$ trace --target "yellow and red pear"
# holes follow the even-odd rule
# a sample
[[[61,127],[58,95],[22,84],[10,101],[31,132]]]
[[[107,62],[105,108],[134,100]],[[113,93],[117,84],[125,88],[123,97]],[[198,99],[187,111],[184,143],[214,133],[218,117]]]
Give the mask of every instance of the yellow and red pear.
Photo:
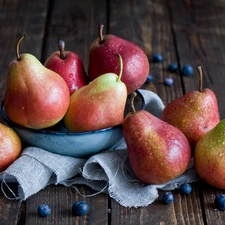
[[[17,159],[20,155],[22,151],[22,146],[21,141],[17,133],[11,128],[1,123],[0,124],[0,172],[2,172],[4,170]]]
[[[136,111],[132,106],[132,112],[127,115],[122,124],[124,137],[125,141],[127,145],[128,157],[131,167],[138,178],[145,183],[154,184],[161,184],[174,179],[185,172],[189,165],[191,157],[191,150],[189,142],[183,133],[177,128],[167,123],[145,110],[140,110]]]
[[[215,94],[212,90],[208,88],[202,89],[202,73],[201,66],[198,67],[199,77],[199,90],[191,91],[169,103],[164,109],[162,113],[162,119],[172,125],[180,129],[185,135],[189,141],[192,147],[194,148],[198,142],[207,132],[213,128],[219,123],[220,119],[219,111],[218,106],[218,102]]]
[[[120,55],[116,55],[119,57],[120,65],[120,72],[119,76],[113,73],[107,73],[100,76],[95,79],[87,85],[82,87],[76,91],[72,94],[69,107],[67,112],[64,118],[64,122],[67,129],[72,132],[81,132],[97,130],[114,126],[121,124],[124,118],[124,111],[126,103],[127,95],[127,89],[125,84],[121,81],[122,71],[122,59]]]
[[[217,125],[204,135],[201,139],[197,144],[194,151],[194,161],[195,169],[200,178],[209,184],[219,189],[225,190],[225,141],[224,137],[225,131],[225,119],[222,119]]]
[[[9,118],[14,122],[28,128],[40,129],[49,127],[54,125],[63,118],[68,108],[70,99],[70,95],[68,87],[63,78],[58,74],[44,67],[36,57],[28,53],[26,53],[19,55],[19,46],[24,37],[22,35],[17,44],[17,57],[12,60],[8,66],[7,83],[7,87],[4,98],[4,104],[5,110]]]

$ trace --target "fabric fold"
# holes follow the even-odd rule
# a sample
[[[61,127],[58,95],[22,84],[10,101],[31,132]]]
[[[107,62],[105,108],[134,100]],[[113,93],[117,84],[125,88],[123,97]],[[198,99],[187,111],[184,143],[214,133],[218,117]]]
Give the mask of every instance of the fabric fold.
[[[22,155],[12,164],[5,170],[3,176],[6,181],[7,176],[14,176],[18,183],[18,197],[23,200],[25,200],[30,196],[36,193],[50,184],[57,184],[64,180],[75,176],[79,173],[79,169],[83,166],[86,160],[84,159],[78,159],[70,157],[64,156],[60,156],[56,154],[48,152],[42,149],[35,147],[29,147],[24,149]]]

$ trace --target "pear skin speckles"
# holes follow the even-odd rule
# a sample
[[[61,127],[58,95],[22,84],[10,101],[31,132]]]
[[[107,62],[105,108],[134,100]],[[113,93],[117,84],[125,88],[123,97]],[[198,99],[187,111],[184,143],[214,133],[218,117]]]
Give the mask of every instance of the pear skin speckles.
[[[187,168],[190,162],[191,154],[191,149],[188,141],[184,134],[180,130],[156,117],[144,110],[140,110],[127,116],[122,123],[124,136],[127,146],[129,162],[134,172],[139,179],[147,183],[153,183],[158,184],[166,182],[173,179],[183,173]]]
[[[218,104],[215,94],[211,90],[206,88],[201,92],[197,91],[193,91],[186,94],[176,99],[171,102],[164,108],[161,118],[165,121],[181,130],[185,135],[189,141],[190,145],[194,148],[199,140],[210,130],[216,126],[219,123],[220,119]]]
[[[195,167],[196,171],[201,178],[206,182],[215,187],[221,189],[225,189],[225,133],[225,120],[221,120],[221,122],[214,128],[204,135],[202,139],[200,140],[196,146],[194,153]]]

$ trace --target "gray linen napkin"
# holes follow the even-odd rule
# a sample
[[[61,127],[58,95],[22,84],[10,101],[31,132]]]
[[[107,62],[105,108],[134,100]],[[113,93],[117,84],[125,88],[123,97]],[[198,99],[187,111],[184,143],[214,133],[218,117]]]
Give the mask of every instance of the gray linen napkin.
[[[183,183],[187,182],[189,183],[199,180],[194,170],[192,161],[187,171],[179,177],[167,183],[159,185],[149,185],[142,182],[135,176],[130,166],[127,156],[126,144],[124,141],[117,149],[103,152],[90,157],[89,159],[83,159],[63,156],[48,152],[42,149],[35,147],[29,147],[23,150],[23,152],[19,159],[18,159],[2,173],[1,189],[8,199],[16,199],[25,200],[32,195],[43,189],[50,184],[60,184],[77,189],[79,185],[87,185],[98,193],[103,192],[108,193],[110,197],[114,199],[123,206],[128,207],[143,207],[148,205],[155,201],[158,197],[158,190],[172,190],[179,187]],[[156,116],[160,116],[161,112],[165,106],[158,95],[150,91],[140,89],[146,104],[145,109]],[[16,194],[11,191],[14,197],[7,196],[5,193],[5,187],[11,190],[9,185],[10,181],[14,181],[18,183],[18,193]]]

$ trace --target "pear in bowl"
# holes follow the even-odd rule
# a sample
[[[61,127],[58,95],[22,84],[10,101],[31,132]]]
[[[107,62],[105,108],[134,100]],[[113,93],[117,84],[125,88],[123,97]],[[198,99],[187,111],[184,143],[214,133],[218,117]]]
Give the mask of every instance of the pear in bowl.
[[[68,132],[61,121],[55,126],[50,128],[44,129],[33,129],[24,127],[11,121],[8,117],[5,111],[4,106],[4,102],[2,102],[1,107],[1,113],[2,117],[8,126],[12,127],[16,131],[20,137],[23,143],[29,146],[39,147],[53,153],[68,156],[80,158],[90,157],[90,156],[106,150],[110,150],[114,149],[120,145],[124,141],[123,137],[122,128],[121,124],[116,126],[98,130],[85,132]],[[142,109],[144,106],[144,99],[141,93],[137,89],[137,96],[135,99],[135,105],[136,109]],[[127,115],[130,110],[130,95],[127,98],[125,110],[124,114]]]

